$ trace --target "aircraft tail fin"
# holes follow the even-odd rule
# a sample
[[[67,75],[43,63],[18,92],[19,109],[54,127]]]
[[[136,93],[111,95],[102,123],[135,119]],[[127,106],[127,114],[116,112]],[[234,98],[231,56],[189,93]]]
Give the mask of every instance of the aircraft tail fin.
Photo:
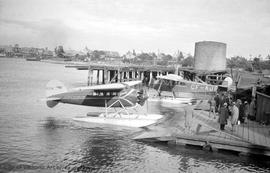
[[[51,108],[57,105],[61,99],[54,95],[60,94],[66,92],[67,92],[67,88],[65,87],[63,83],[57,80],[52,80],[48,82],[46,86],[46,92],[47,102],[47,106]]]

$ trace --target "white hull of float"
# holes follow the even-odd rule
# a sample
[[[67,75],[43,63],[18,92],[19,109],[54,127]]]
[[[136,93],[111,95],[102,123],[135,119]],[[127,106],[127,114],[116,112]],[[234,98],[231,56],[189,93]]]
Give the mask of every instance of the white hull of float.
[[[109,114],[106,116],[103,115],[105,114],[102,114],[96,117],[92,116],[80,117],[73,118],[73,120],[83,122],[94,123],[107,124],[119,126],[138,127],[142,127],[147,126],[153,124],[157,122],[157,120],[161,119],[164,116],[157,114],[139,114],[121,115],[117,115]]]

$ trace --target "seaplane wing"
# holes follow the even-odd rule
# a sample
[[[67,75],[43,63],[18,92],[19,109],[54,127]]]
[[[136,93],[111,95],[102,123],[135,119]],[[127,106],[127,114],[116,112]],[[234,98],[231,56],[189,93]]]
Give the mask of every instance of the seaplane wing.
[[[85,87],[81,87],[73,89],[68,91],[61,82],[55,80],[51,81],[47,84],[47,104],[49,107],[53,107],[60,103],[64,103],[80,105],[99,107],[103,107],[110,106],[119,107],[124,106],[128,107],[136,105],[137,102],[142,106],[147,98],[142,91],[142,93],[139,92],[141,81],[133,81],[121,83],[115,83],[100,85]]]
[[[161,76],[157,76],[158,79],[168,80],[175,81],[182,81],[183,79],[184,78],[178,75],[173,74],[169,74],[167,75]]]
[[[81,87],[73,89],[72,89],[73,91],[80,90],[88,90],[105,91],[114,91],[114,90],[118,91],[123,89],[127,87],[133,87],[142,83],[142,81],[128,81],[130,82],[117,83],[105,84],[92,86],[86,87]]]
[[[212,86],[212,85],[205,83],[198,82],[186,80],[187,79],[183,79],[183,77],[178,75],[173,74],[169,74],[167,75],[161,76],[157,76],[158,79],[172,81],[179,82],[183,82],[189,84],[208,86]]]

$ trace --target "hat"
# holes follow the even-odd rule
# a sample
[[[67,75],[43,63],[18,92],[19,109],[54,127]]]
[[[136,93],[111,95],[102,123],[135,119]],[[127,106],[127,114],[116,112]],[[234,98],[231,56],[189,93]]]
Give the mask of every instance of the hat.
[[[249,102],[245,101],[244,104],[245,102],[245,104]]]
[[[235,102],[232,102],[233,105],[235,105]]]

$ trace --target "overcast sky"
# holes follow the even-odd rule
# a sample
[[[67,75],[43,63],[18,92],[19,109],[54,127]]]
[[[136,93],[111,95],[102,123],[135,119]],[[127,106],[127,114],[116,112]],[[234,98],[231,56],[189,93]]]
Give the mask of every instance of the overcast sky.
[[[17,43],[21,46],[48,47],[51,49],[58,45],[63,45],[65,49],[72,49],[81,50],[86,46],[90,49],[98,49],[118,51],[122,54],[133,49],[137,51],[154,52],[158,51],[173,54],[178,50],[194,55],[194,50],[195,42],[202,41],[215,41],[227,43],[227,57],[238,55],[249,58],[250,55],[255,56],[260,54],[264,57],[270,53],[270,0],[55,0],[51,1],[47,0],[0,0],[0,44],[4,45]]]

